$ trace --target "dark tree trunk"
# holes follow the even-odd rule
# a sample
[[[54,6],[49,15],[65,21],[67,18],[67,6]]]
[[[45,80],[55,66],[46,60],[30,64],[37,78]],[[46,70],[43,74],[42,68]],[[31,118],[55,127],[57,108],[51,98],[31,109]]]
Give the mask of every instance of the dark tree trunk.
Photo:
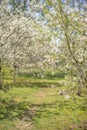
[[[2,61],[0,57],[0,89],[3,89],[3,85],[2,72]]]
[[[16,81],[16,65],[14,60],[13,69],[13,82],[15,85]]]

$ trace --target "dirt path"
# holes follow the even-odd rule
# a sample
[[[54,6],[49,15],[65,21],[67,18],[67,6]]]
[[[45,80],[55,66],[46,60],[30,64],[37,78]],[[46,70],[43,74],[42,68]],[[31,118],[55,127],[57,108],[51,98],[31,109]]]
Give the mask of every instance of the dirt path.
[[[25,116],[26,114],[27,118],[25,118],[18,120],[16,124],[16,128],[19,130],[32,130],[33,128],[32,120],[31,119],[29,120],[26,119],[30,118],[34,117],[34,116],[36,113],[40,108],[39,104],[40,105],[39,103],[41,103],[43,99],[44,99],[46,95],[45,92],[45,87],[43,90],[39,90],[35,95],[36,101],[37,99],[38,104],[34,104],[29,110],[25,111]]]
[[[36,95],[36,98],[41,98],[41,99],[45,97],[45,93],[44,95],[43,91],[39,91]]]
[[[24,119],[20,120],[18,120],[17,123],[16,128],[19,130],[32,130],[33,126],[32,127],[32,122],[31,121],[27,121]]]

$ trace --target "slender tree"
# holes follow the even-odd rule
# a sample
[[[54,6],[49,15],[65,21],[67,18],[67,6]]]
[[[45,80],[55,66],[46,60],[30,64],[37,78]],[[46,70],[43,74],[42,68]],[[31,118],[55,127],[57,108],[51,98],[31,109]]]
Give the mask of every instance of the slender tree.
[[[80,96],[80,88],[86,86],[87,88],[87,58],[86,53],[87,49],[87,30],[86,32],[87,24],[87,15],[86,11],[82,12],[83,9],[79,10],[76,6],[76,8],[74,8],[78,1],[73,1],[74,3],[74,7],[70,7],[68,3],[68,1],[64,3],[64,0],[63,2],[60,0],[55,0],[55,2],[48,0],[46,2],[49,7],[50,5],[50,8],[47,8],[47,6],[44,6],[43,9],[45,13],[45,18],[46,18],[48,22],[48,26],[52,28],[52,29],[57,31],[55,31],[56,33],[57,39],[62,42],[61,46],[62,46],[66,49],[63,51],[61,51],[63,57],[60,57],[65,60],[63,61],[67,64],[64,65],[69,68],[66,68],[72,72],[71,75],[77,78],[78,85],[79,89],[78,88],[78,93]],[[83,4],[83,6],[87,6],[85,5]],[[79,2],[78,5],[80,4]],[[66,63],[65,61],[66,59]]]

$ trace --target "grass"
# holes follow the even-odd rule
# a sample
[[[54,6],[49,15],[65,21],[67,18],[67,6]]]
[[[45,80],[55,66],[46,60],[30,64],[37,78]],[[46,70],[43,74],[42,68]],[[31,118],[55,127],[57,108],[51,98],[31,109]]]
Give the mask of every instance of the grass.
[[[56,80],[53,83],[52,80],[47,80],[41,79],[35,80],[33,79],[28,82],[28,79],[26,79],[27,83],[26,81],[25,84],[20,85],[20,81],[17,85],[17,87],[14,87],[10,89],[10,90],[6,92],[0,91],[0,130],[87,130],[87,110],[86,112],[87,106],[87,96],[79,97],[75,95],[75,99],[73,101],[71,96],[70,94],[71,99],[67,100],[65,98],[65,96],[58,95],[58,91],[61,89],[67,89],[63,87],[60,87],[58,83],[56,84]],[[44,86],[44,84],[50,84],[48,83],[53,84],[55,83],[55,87]],[[34,83],[30,85],[30,82]]]
[[[0,91],[0,130],[87,130],[87,98],[85,89],[83,92],[83,96],[81,97],[75,95],[75,97],[73,101],[72,94],[70,94],[70,99],[66,100],[65,95],[58,95],[58,91],[64,89],[68,89],[68,87],[65,88],[65,87],[61,85],[61,83],[64,79],[63,75],[64,76],[63,72],[61,75],[61,72],[57,74],[55,73],[53,77],[49,72],[44,79],[39,78],[41,77],[37,77],[37,72],[34,78],[32,74],[25,74],[19,75],[19,76],[16,83],[14,85],[12,82],[12,76],[9,75],[9,70],[7,67],[6,70],[7,75],[5,75],[4,81],[5,91]]]

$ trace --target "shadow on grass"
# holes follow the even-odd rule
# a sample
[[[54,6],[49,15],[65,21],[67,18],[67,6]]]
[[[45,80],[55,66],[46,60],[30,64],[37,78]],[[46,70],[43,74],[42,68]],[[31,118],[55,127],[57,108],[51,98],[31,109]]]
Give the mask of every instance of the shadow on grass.
[[[56,101],[52,103],[47,103],[37,104],[33,104],[29,102],[25,101],[21,102],[18,102],[12,99],[6,98],[1,98],[0,101],[0,120],[8,119],[11,120],[18,118],[19,119],[25,118],[27,119],[34,120],[34,117],[40,118],[42,117],[46,117],[50,118],[50,116],[60,115],[61,112],[65,109],[67,109],[71,111],[72,113],[73,111],[71,101],[66,102],[64,101]],[[83,102],[76,105],[76,109],[74,106],[75,109],[73,110],[77,110],[78,109],[82,111],[86,112],[87,108],[87,99],[83,99],[85,100]],[[75,102],[77,101],[73,102],[73,106],[77,103]]]
[[[60,114],[56,112],[52,112],[48,110],[45,109],[48,108],[55,108],[56,102],[52,103],[48,104],[50,103],[36,104],[32,104],[29,102],[24,101],[22,102],[18,102],[12,99],[6,98],[1,98],[0,101],[0,120],[8,119],[11,120],[18,118],[19,119],[25,118],[33,120],[31,119],[36,115],[39,117],[40,116],[44,113],[49,116],[49,115],[56,114]]]
[[[25,117],[26,118],[27,117],[31,119],[32,119],[32,118],[36,113],[37,112],[41,113],[41,112],[45,111],[40,109],[45,108],[48,106],[50,106],[53,104],[32,104],[29,102],[24,101],[22,102],[18,102],[12,99],[6,98],[1,98],[0,101],[0,120],[8,119],[12,120],[16,118],[17,118],[21,119]]]
[[[22,118],[24,114],[25,110],[29,109],[29,108],[31,104],[28,102],[22,101],[24,102],[17,102],[12,99],[6,98],[1,98],[0,101],[0,120],[7,119],[11,119],[11,120],[15,118]]]
[[[51,88],[52,86],[57,87],[61,87],[61,84],[59,83],[51,83],[47,81],[47,82],[42,81],[44,82],[23,82],[21,81],[14,84],[15,87],[30,87],[35,88],[33,87],[38,88],[47,88],[47,87]]]

